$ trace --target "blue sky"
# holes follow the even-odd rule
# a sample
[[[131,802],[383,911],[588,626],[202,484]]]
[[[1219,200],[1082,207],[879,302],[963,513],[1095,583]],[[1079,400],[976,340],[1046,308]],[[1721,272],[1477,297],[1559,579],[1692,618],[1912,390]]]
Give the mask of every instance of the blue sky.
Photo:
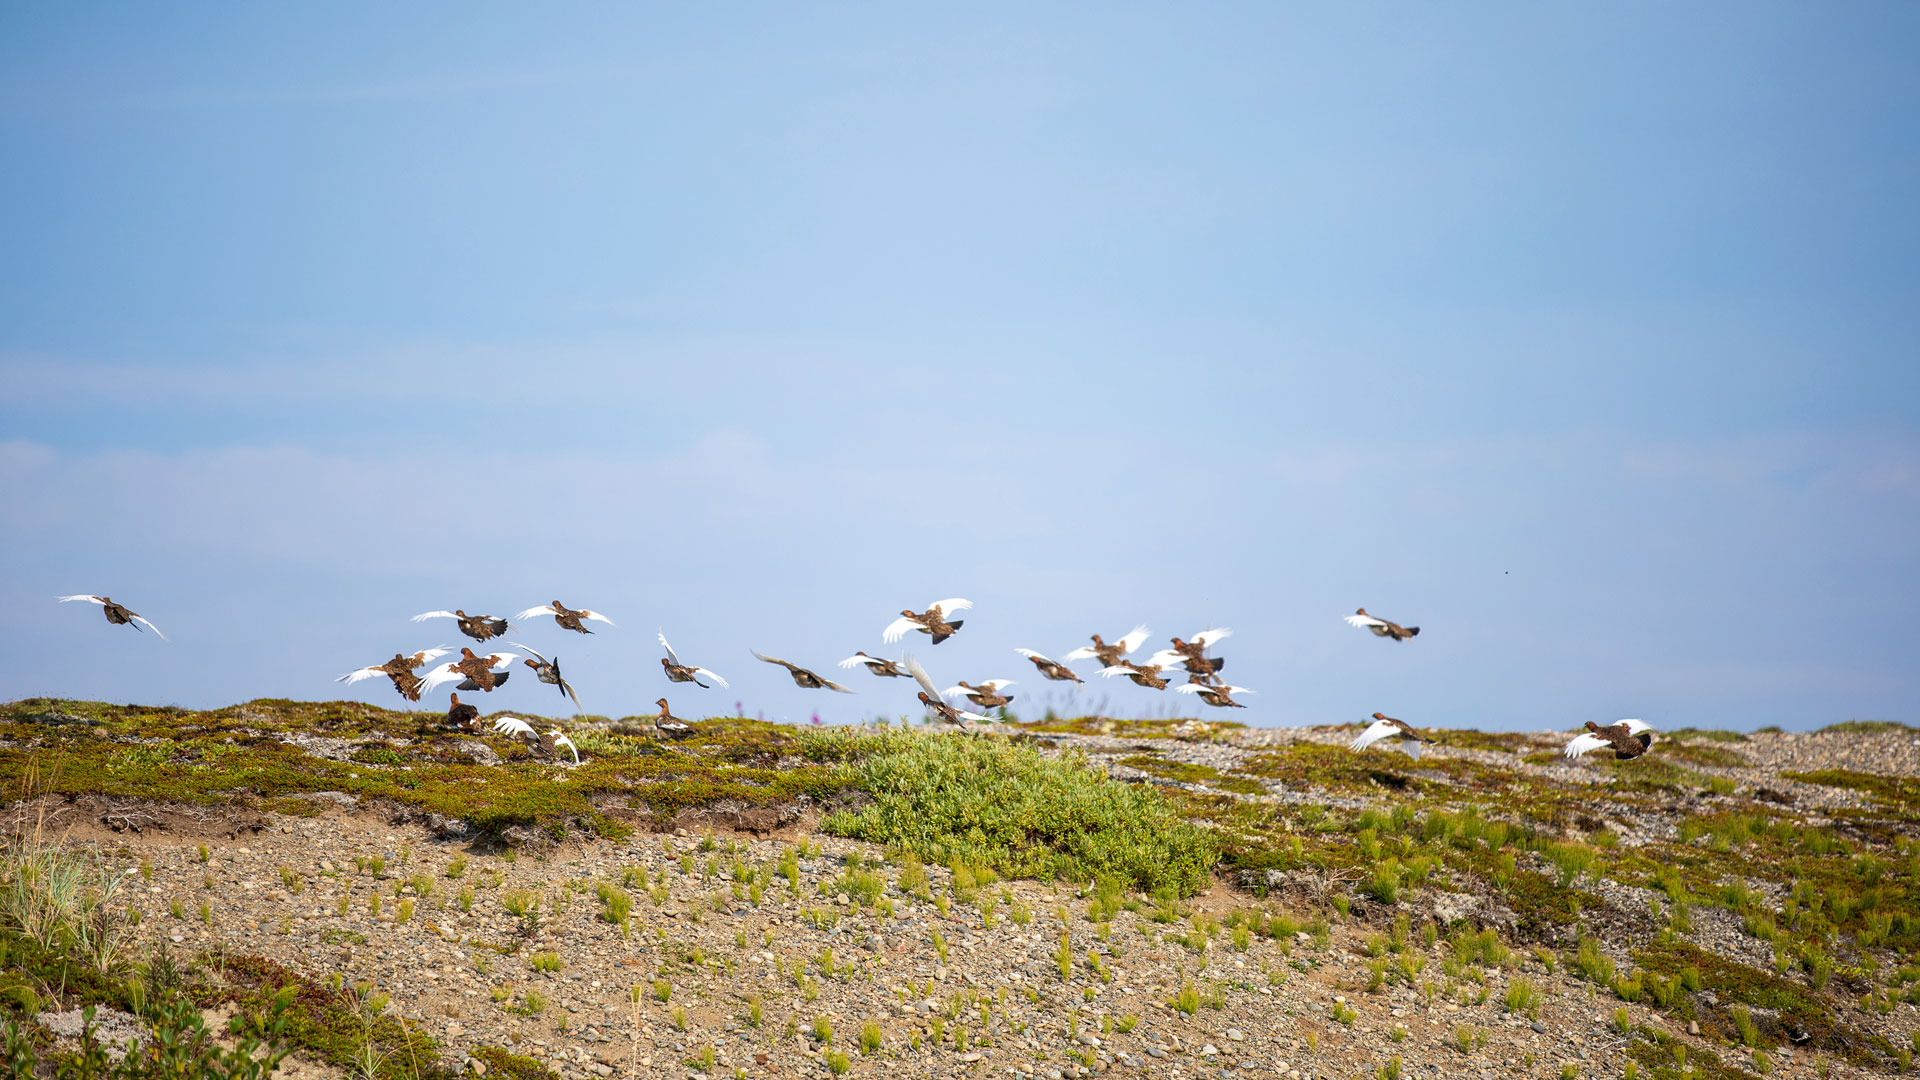
[[[608,612],[620,625],[586,640],[535,625],[517,639],[560,657],[592,711],[639,713],[664,691],[652,633],[735,682],[732,694],[671,687],[675,713],[842,719],[916,712],[909,688],[852,672],[857,698],[800,691],[748,648],[829,670],[905,608],[956,594],[977,602],[960,637],[919,652],[940,682],[1012,677],[1029,704],[1155,716],[1191,702],[1114,682],[1066,696],[1010,651],[1061,652],[1146,621],[1156,639],[1226,624],[1230,680],[1260,691],[1234,718],[1267,725],[1358,721],[1377,709],[1424,725],[1540,728],[1637,715],[1662,726],[1813,726],[1851,718],[1920,719],[1906,622],[1920,602],[1920,213],[1920,11],[1898,3],[1828,8],[1743,4],[1564,6],[967,6],[942,12],[873,5],[525,9],[499,5],[7,9],[0,21],[0,619],[0,698],[52,695],[191,705],[338,694],[331,675],[459,636],[406,618],[436,607],[509,612],[555,599]],[[52,596],[107,592],[162,626],[161,644]],[[1424,629],[1411,645],[1381,643],[1339,622],[1358,605]],[[549,689],[523,679],[490,696],[489,708],[557,711]]]

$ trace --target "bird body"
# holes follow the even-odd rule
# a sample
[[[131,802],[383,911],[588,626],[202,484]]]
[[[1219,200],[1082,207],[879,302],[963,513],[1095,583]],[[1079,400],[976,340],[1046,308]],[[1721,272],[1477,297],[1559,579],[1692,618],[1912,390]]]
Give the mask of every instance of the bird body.
[[[593,632],[584,626],[583,620],[598,621],[613,625],[612,620],[599,613],[584,609],[569,609],[556,600],[549,604],[527,609],[518,613],[514,618],[524,620],[542,615],[551,615],[560,627],[588,635]]]
[[[1610,748],[1617,760],[1630,760],[1645,754],[1657,740],[1657,736],[1644,721],[1637,719],[1625,719],[1615,724],[1602,727],[1589,720],[1585,725],[1586,733],[1577,736],[1567,744],[1564,753],[1567,758],[1576,759],[1595,750]]]
[[[908,672],[901,670],[895,661],[869,656],[862,651],[839,662],[838,667],[850,669],[863,663],[871,674],[881,677],[908,677]]]
[[[350,684],[380,675],[389,677],[396,691],[407,700],[418,702],[421,698],[422,680],[412,673],[419,668],[448,653],[446,646],[420,651],[410,656],[398,653],[386,663],[359,668],[337,677],[336,681]]]
[[[543,755],[552,758],[557,758],[558,753],[562,748],[569,752],[575,765],[580,764],[580,757],[577,748],[571,739],[557,727],[540,736],[537,741],[538,748]]]
[[[1104,669],[1118,665],[1123,657],[1130,655],[1142,645],[1151,633],[1144,624],[1136,627],[1110,646],[1097,634],[1091,635],[1092,646],[1078,648],[1065,654],[1061,659],[1066,662],[1090,658],[1098,660]]]
[[[955,708],[946,702],[925,670],[910,653],[903,657],[913,678],[921,688],[918,697],[919,701],[942,722],[960,727],[964,730],[972,730],[973,725],[993,722],[992,717]]]
[[[112,625],[133,625],[137,632],[142,625],[151,630],[164,641],[166,637],[153,623],[136,613],[112,601],[109,597],[86,594],[75,594],[55,598],[61,603],[80,601],[92,602],[102,607],[105,618]]]
[[[941,697],[946,698],[964,696],[973,703],[983,708],[1004,706],[1010,703],[1014,698],[1002,694],[1001,690],[1016,683],[1012,680],[997,679],[985,681],[977,686],[970,685],[964,680],[957,685],[942,691]]]
[[[692,734],[694,729],[692,724],[671,714],[667,699],[663,698],[657,701],[661,711],[652,721],[657,733],[668,738],[679,738]]]
[[[842,685],[823,678],[810,670],[802,668],[787,661],[763,655],[755,651],[750,650],[755,657],[761,661],[787,668],[796,684],[802,688],[815,689],[824,688],[847,694],[857,693]]]
[[[1121,659],[1114,665],[1103,668],[1099,672],[1103,677],[1126,676],[1137,685],[1160,690],[1165,690],[1169,682],[1159,674],[1163,667],[1156,665],[1137,665]]]
[[[450,695],[450,706],[446,718],[449,725],[465,730],[473,730],[479,719],[479,710],[471,704],[460,703],[456,692]]]
[[[1073,671],[1064,665],[1032,650],[1023,648],[1015,648],[1016,653],[1031,661],[1043,676],[1050,681],[1069,681],[1077,683],[1083,682]]]
[[[1351,750],[1360,751],[1383,739],[1397,738],[1410,757],[1417,760],[1421,757],[1421,744],[1431,744],[1435,741],[1426,737],[1404,722],[1377,712],[1372,715],[1375,722],[1367,727],[1350,745]]]
[[[521,661],[535,671],[537,679],[545,684],[556,686],[563,695],[571,699],[575,705],[577,711],[584,712],[573,688],[562,674],[557,656],[550,660],[536,650],[519,643],[509,643],[529,654],[532,658]]]
[[[1397,642],[1417,636],[1420,631],[1420,627],[1403,627],[1396,623],[1368,614],[1364,608],[1359,608],[1354,615],[1344,617],[1344,621],[1354,627],[1368,630],[1377,636],[1388,638]]]
[[[1252,694],[1257,692],[1246,688],[1228,685],[1211,685],[1196,681],[1191,681],[1175,688],[1177,693],[1198,694],[1205,704],[1217,707],[1245,708],[1246,706],[1232,699],[1234,693]]]
[[[668,655],[660,660],[670,681],[681,683],[690,682],[702,688],[709,688],[708,684],[700,682],[698,677],[703,675],[723,688],[730,688],[729,682],[706,668],[682,664],[662,632],[657,632],[658,639]]]
[[[947,617],[956,612],[969,609],[973,606],[971,601],[959,598],[952,598],[932,603],[925,611],[917,613],[911,609],[902,610],[900,617],[884,628],[882,636],[884,642],[890,644],[900,641],[908,632],[916,630],[931,635],[934,644],[939,644],[958,631],[965,620],[949,621]]]
[[[432,618],[444,617],[455,619],[460,630],[465,635],[482,642],[505,633],[510,628],[507,620],[491,615],[468,616],[461,608],[450,611],[442,610],[423,613],[412,617],[411,621],[419,622]]]
[[[509,672],[495,671],[523,658],[516,654],[504,652],[488,654],[483,656],[474,654],[470,649],[462,647],[462,659],[442,664],[429,670],[422,680],[422,692],[430,692],[445,683],[463,679],[458,689],[489,691],[507,682]]]

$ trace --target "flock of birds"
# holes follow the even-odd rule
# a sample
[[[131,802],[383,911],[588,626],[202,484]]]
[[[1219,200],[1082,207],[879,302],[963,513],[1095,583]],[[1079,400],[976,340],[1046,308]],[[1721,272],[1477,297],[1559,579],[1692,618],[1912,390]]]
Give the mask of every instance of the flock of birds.
[[[1176,692],[1194,695],[1208,707],[1245,708],[1234,696],[1257,693],[1220,678],[1227,661],[1211,652],[1232,630],[1209,628],[1136,661],[1128,659],[1144,646],[1151,632],[1142,624],[1109,644],[1097,633],[1090,644],[1065,653],[1057,661],[1031,649],[1016,649],[1046,680],[1084,684],[1069,663],[1094,659],[1100,677],[1123,677],[1137,685],[1163,691],[1184,674]],[[462,646],[459,658],[433,665],[452,651],[447,645],[402,655],[339,675],[336,681],[350,684],[384,675],[403,698],[415,702],[453,682],[446,722],[464,730],[480,730],[479,708],[459,700],[459,691],[489,693],[507,682],[517,665],[531,669],[541,683],[554,686],[584,712],[558,661],[522,644],[508,641],[513,650],[480,654]],[[992,679],[940,689],[911,652],[896,661],[858,651],[837,664],[845,670],[863,666],[876,678],[910,678],[919,685],[918,700],[935,720],[971,731],[1001,720],[1014,697],[1003,693],[1015,680]],[[429,611],[413,617],[412,622],[451,618],[461,633],[482,644],[504,636],[514,623],[550,616],[559,628],[591,636],[590,622],[616,625],[606,615],[587,609],[571,609],[556,600],[511,616],[469,615],[462,609]],[[1607,748],[1621,761],[1637,758],[1652,748],[1657,736],[1643,720],[1628,719],[1603,727],[1591,721],[1563,750],[1569,760]],[[916,631],[938,645],[958,633],[966,621],[951,617],[972,608],[971,600],[954,598],[935,602],[922,610],[906,609],[882,630],[882,642],[894,645]],[[543,733],[521,718],[500,715],[491,726],[496,733],[521,740],[533,751],[555,760],[563,749],[579,762],[578,748],[558,727]],[[1417,761],[1422,745],[1436,742],[1405,722],[1376,712],[1371,723],[1349,746],[1354,752],[1391,739]],[[662,632],[656,635],[666,655],[659,660],[669,682],[728,688],[728,681],[708,668],[683,663]],[[109,624],[142,626],[166,640],[154,623],[105,596],[78,594],[56,598],[62,603],[84,600],[101,606]],[[1414,639],[1421,631],[1370,614],[1362,607],[1343,621],[1395,643]],[[789,661],[751,651],[758,660],[785,668],[798,687],[852,694],[857,691]],[[673,740],[693,733],[695,725],[672,714],[664,696],[656,715],[646,718],[657,736]],[[971,711],[952,703],[962,699],[982,711]]]

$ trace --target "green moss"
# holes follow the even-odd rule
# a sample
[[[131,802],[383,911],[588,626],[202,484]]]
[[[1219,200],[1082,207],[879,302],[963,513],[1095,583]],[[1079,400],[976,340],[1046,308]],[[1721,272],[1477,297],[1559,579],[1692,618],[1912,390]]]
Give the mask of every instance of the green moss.
[[[1101,735],[1119,738],[1174,738],[1192,740],[1204,740],[1214,733],[1223,733],[1245,729],[1244,723],[1229,720],[1200,721],[1196,718],[1134,720],[1092,716],[1074,718],[1050,717],[1042,720],[1021,722],[1011,726],[1018,730],[1034,734],[1051,734]],[[1175,730],[1184,725],[1203,724],[1206,730],[1202,732]]]
[[[1730,1042],[1739,1038],[1730,1008],[1739,1004],[1777,1012],[1780,1025],[1790,1036],[1797,1031],[1811,1047],[1860,1063],[1872,1062],[1869,1037],[1843,1023],[1813,990],[1787,979],[1722,957],[1683,941],[1667,940],[1632,954],[1642,968],[1673,978],[1689,967],[1697,970],[1702,988],[1714,991],[1720,1002],[1718,1010],[1701,1010],[1700,1023],[1717,1037]]]
[[[1920,810],[1920,779],[1872,774],[1840,769],[1810,771],[1789,771],[1778,774],[1784,779],[1864,792],[1883,802],[1909,810]]]
[[[558,1073],[530,1057],[512,1052],[499,1047],[485,1046],[472,1051],[470,1056],[484,1064],[490,1077],[499,1077],[503,1080],[558,1080]]]
[[[1893,721],[1875,720],[1850,720],[1829,725],[1820,729],[1818,733],[1864,733],[1869,734],[1907,732],[1920,730],[1911,725]]]

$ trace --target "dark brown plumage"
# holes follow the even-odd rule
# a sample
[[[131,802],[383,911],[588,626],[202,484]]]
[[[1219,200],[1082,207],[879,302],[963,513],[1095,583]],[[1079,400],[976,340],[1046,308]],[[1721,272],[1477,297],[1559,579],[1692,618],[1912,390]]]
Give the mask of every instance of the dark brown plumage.
[[[815,673],[784,660],[763,655],[751,650],[755,657],[761,661],[787,668],[796,684],[802,688],[815,689],[823,688],[849,694],[856,692],[835,682],[823,678]]]
[[[457,693],[450,694],[451,704],[446,717],[448,724],[466,730],[473,730],[477,726],[480,714],[476,706],[459,702]]]

